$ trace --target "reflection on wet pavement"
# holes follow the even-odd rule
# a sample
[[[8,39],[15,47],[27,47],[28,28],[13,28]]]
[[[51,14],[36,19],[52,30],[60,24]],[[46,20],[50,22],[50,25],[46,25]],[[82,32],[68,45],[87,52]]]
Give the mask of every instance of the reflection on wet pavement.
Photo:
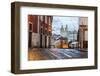
[[[47,48],[49,49],[45,48],[36,48],[32,49],[29,49],[28,52],[28,60],[47,60],[60,59],[67,59],[80,58],[87,58],[88,56],[88,55],[87,51],[82,51],[74,49],[55,49],[57,48],[54,49],[50,48],[52,49]]]

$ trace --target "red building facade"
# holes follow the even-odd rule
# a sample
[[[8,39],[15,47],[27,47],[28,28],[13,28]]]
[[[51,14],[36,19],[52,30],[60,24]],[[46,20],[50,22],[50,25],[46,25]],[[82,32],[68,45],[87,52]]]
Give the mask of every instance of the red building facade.
[[[29,35],[28,41],[29,47],[33,47],[44,48],[50,48],[51,42],[52,28],[52,18],[54,17],[50,16],[44,16],[32,15],[28,15],[28,21]]]

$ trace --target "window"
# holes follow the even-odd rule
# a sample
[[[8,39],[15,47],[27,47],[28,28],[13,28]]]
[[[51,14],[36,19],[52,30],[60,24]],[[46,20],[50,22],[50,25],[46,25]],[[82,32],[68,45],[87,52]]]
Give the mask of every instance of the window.
[[[40,16],[40,20],[43,21],[43,16]]]
[[[29,23],[29,32],[32,32],[33,26],[33,25],[30,21]]]
[[[49,26],[51,23],[51,18],[49,16]]]
[[[45,16],[45,23],[47,23],[47,16]]]

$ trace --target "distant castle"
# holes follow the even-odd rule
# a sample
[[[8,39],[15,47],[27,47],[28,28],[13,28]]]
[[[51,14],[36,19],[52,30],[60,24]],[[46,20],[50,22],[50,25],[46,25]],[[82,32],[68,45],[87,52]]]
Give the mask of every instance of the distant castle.
[[[68,38],[68,27],[67,24],[65,28],[64,29],[63,24],[60,29],[60,35],[65,38]]]

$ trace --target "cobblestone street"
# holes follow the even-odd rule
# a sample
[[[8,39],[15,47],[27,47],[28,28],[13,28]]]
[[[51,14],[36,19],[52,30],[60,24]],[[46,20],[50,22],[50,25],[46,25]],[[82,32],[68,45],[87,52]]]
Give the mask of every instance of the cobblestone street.
[[[46,49],[40,48],[38,49],[36,48],[32,49],[29,49],[28,54],[28,60],[47,60],[60,59],[67,59],[80,58],[87,58],[88,56],[86,51],[82,51],[74,49],[55,49],[57,48],[53,49],[49,49],[45,48]]]

